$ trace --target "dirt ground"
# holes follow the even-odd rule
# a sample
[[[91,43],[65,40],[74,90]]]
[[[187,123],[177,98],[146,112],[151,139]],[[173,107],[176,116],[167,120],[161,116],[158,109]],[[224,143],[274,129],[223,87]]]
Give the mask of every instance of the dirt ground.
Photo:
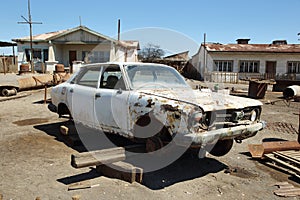
[[[59,133],[59,126],[68,119],[58,119],[57,115],[48,111],[47,104],[43,104],[44,90],[39,90],[22,92],[17,95],[27,97],[11,100],[3,101],[4,97],[0,97],[0,160],[0,192],[4,200],[9,199],[16,200],[20,199],[33,200],[39,197],[43,200],[61,199],[66,200],[71,199],[75,195],[80,195],[81,199],[198,199],[281,199],[272,193],[277,188],[273,185],[277,182],[287,181],[296,187],[300,187],[300,181],[292,176],[267,166],[262,162],[251,159],[248,149],[248,144],[259,144],[263,141],[274,139],[297,140],[298,117],[300,102],[291,102],[289,106],[283,101],[277,102],[273,105],[265,103],[278,99],[282,94],[268,91],[265,98],[263,107],[262,119],[270,125],[254,137],[244,141],[240,144],[235,143],[232,150],[226,155],[222,157],[214,157],[210,155],[204,159],[199,159],[185,154],[178,160],[164,169],[143,175],[145,180],[142,184],[136,183],[131,184],[121,180],[108,178],[97,174],[94,168],[75,169],[70,166],[70,155],[81,150],[68,146],[61,137]],[[97,187],[72,191],[68,191],[68,184],[84,180],[91,180],[92,184],[101,184]],[[277,127],[279,122],[291,125],[290,129]],[[296,197],[285,199],[300,199]],[[245,84],[241,88],[245,88]]]

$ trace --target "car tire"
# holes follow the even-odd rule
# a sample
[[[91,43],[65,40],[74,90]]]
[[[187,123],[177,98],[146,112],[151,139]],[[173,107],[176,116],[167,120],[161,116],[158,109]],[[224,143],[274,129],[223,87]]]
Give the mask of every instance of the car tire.
[[[164,146],[162,141],[159,137],[153,136],[155,137],[148,138],[146,141],[146,151],[147,153],[156,151],[160,149]]]
[[[225,140],[219,140],[215,145],[211,151],[209,153],[213,155],[213,156],[217,156],[218,157],[226,155],[231,149],[233,145],[233,139],[227,139]]]

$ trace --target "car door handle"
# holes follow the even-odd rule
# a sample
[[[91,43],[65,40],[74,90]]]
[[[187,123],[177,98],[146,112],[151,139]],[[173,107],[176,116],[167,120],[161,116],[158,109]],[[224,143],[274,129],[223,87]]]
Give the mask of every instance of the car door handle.
[[[73,93],[75,91],[72,89],[70,89],[70,93]]]
[[[100,93],[96,93],[95,96],[96,99],[101,97],[101,94]]]

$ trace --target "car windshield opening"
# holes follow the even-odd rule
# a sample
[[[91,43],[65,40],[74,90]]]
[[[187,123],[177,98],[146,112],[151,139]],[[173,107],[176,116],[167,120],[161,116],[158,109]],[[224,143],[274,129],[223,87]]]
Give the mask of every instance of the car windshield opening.
[[[164,88],[174,88],[189,87],[182,76],[174,69],[166,66],[148,65],[130,65],[125,68],[131,83],[131,85],[134,89],[143,88],[157,88],[155,89]]]

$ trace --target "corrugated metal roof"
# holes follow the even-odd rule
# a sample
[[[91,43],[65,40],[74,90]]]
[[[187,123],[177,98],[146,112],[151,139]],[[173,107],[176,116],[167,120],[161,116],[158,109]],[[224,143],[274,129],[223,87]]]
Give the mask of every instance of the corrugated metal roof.
[[[207,51],[212,52],[256,52],[275,53],[300,53],[300,44],[285,44],[281,45],[267,44],[225,44],[213,43],[209,43],[205,45],[207,50]],[[203,43],[202,46],[204,45]]]
[[[58,35],[67,31],[69,30],[61,30],[59,31],[46,33],[42,34],[34,35],[32,39],[34,40],[32,41],[46,41],[50,38]],[[18,42],[24,41],[25,42],[31,41],[30,40],[30,36],[26,36],[26,37],[14,39],[11,40]]]
[[[189,56],[188,55],[189,51],[184,51],[186,52],[183,52],[171,55],[164,57],[164,59],[171,60],[182,60],[184,61],[189,60]]]
[[[18,46],[16,45],[18,44],[9,42],[1,41],[0,41],[0,47],[5,47]]]
[[[33,42],[47,42],[53,40],[54,40],[63,36],[79,30],[81,30],[85,31],[89,33],[105,39],[112,42],[120,44],[122,46],[129,48],[136,48],[140,49],[139,42],[139,41],[128,40],[124,41],[118,41],[114,39],[99,33],[88,28],[84,26],[79,26],[71,29],[63,30],[36,35],[33,36]],[[18,42],[30,42],[30,38],[29,36],[21,38],[15,39],[11,40],[13,41]],[[73,42],[71,41],[67,43],[70,44],[86,44],[85,42],[81,43],[77,41]]]
[[[139,41],[131,40],[121,40],[120,43],[128,48],[138,48],[136,49],[140,50]]]
[[[99,37],[106,38],[104,39],[111,41],[116,42],[118,41],[114,39],[99,33],[88,28],[84,26],[79,26],[71,29],[63,30],[52,32],[36,35],[33,36],[33,42],[46,42],[63,36],[67,34],[81,30],[88,32]],[[29,42],[30,40],[30,36],[29,36],[21,38],[13,39],[13,41],[18,42]]]

